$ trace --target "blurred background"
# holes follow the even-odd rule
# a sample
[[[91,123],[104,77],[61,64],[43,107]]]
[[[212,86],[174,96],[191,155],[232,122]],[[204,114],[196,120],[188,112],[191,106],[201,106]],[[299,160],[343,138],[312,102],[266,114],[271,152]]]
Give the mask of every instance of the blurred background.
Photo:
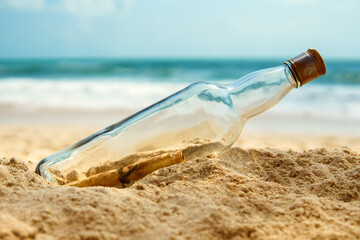
[[[327,66],[326,76],[295,90],[272,109],[250,121],[246,126],[245,131],[319,133],[360,135],[360,31],[357,26],[360,22],[360,0],[276,0],[248,1],[230,0],[226,1],[204,0],[192,1],[142,0],[0,0],[0,123],[42,123],[97,124],[104,127],[155,102],[192,83],[199,81],[212,81],[228,83],[256,70],[276,66],[310,48],[315,48],[322,54]]]

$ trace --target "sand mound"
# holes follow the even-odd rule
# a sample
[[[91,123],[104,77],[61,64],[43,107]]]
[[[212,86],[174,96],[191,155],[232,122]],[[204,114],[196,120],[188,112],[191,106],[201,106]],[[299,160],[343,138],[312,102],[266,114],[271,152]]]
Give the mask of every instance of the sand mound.
[[[360,155],[346,148],[338,150],[317,149],[303,152],[255,149],[245,150],[238,148],[232,148],[223,152],[158,170],[126,189],[96,187],[92,188],[80,188],[51,185],[28,169],[27,164],[15,159],[0,159],[0,239],[56,239],[60,238],[73,239],[119,239],[120,236],[126,239],[272,239],[314,238],[319,239],[360,239]]]

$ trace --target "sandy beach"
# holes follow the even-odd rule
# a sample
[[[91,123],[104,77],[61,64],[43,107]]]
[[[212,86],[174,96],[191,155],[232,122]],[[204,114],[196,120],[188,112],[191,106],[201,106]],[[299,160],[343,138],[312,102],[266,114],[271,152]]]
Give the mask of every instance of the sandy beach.
[[[216,1],[56,0],[0,0],[0,240],[119,240],[153,240],[286,240],[290,239],[335,240],[360,240],[360,32],[352,26],[360,22],[360,1],[326,1],[304,0],[282,1]]]
[[[50,184],[34,173],[34,167],[39,160],[79,140],[100,129],[101,125],[92,124],[84,125],[75,124],[3,123],[0,128],[0,239],[221,239],[360,239],[360,136],[345,134],[304,133],[298,134],[287,132],[272,133],[263,131],[257,132],[251,127],[246,129],[234,147],[225,151],[161,169],[147,176],[130,187],[125,189],[97,187],[87,188],[80,188]]]

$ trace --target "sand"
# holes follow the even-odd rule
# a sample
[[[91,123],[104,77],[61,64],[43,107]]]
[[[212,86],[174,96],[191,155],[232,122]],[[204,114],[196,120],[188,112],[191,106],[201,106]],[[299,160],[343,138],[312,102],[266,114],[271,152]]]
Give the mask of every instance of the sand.
[[[0,239],[215,239],[360,239],[360,136],[272,134],[254,133],[245,132],[235,146],[223,152],[202,157],[155,171],[130,187],[125,189],[97,187],[87,188],[80,188],[50,184],[34,173],[34,167],[38,160],[69,145],[99,129],[99,126],[52,125],[16,125],[2,124],[0,130]]]

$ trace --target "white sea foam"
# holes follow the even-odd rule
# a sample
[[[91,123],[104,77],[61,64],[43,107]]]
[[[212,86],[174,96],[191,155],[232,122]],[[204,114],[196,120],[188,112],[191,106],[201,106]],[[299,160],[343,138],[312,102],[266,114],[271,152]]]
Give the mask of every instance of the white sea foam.
[[[176,83],[147,82],[145,81],[137,82],[132,79],[122,79],[122,81],[117,81],[109,79],[105,80],[80,80],[76,79],[54,80],[23,78],[20,79],[10,78],[0,81],[0,105],[6,106],[26,111],[30,111],[40,109],[52,109],[65,110],[108,111],[121,109],[130,111],[134,110],[138,110],[165,97],[170,93],[177,91],[186,86],[186,84]]]
[[[279,115],[305,118],[323,118],[335,120],[360,120],[360,85],[330,85],[310,84],[294,90],[272,109],[270,113]]]
[[[81,110],[90,111],[116,111],[123,110],[129,112],[135,112],[187,86],[189,83],[174,82],[148,81],[133,78],[111,79],[67,79],[63,80],[45,79],[19,78],[7,78],[5,79],[0,79],[0,106],[23,111],[31,111],[44,109],[77,111]],[[334,85],[310,84],[298,89],[294,90],[287,96],[280,103],[270,110],[268,114],[279,116],[337,119],[356,120],[360,120],[360,86],[356,85]]]

